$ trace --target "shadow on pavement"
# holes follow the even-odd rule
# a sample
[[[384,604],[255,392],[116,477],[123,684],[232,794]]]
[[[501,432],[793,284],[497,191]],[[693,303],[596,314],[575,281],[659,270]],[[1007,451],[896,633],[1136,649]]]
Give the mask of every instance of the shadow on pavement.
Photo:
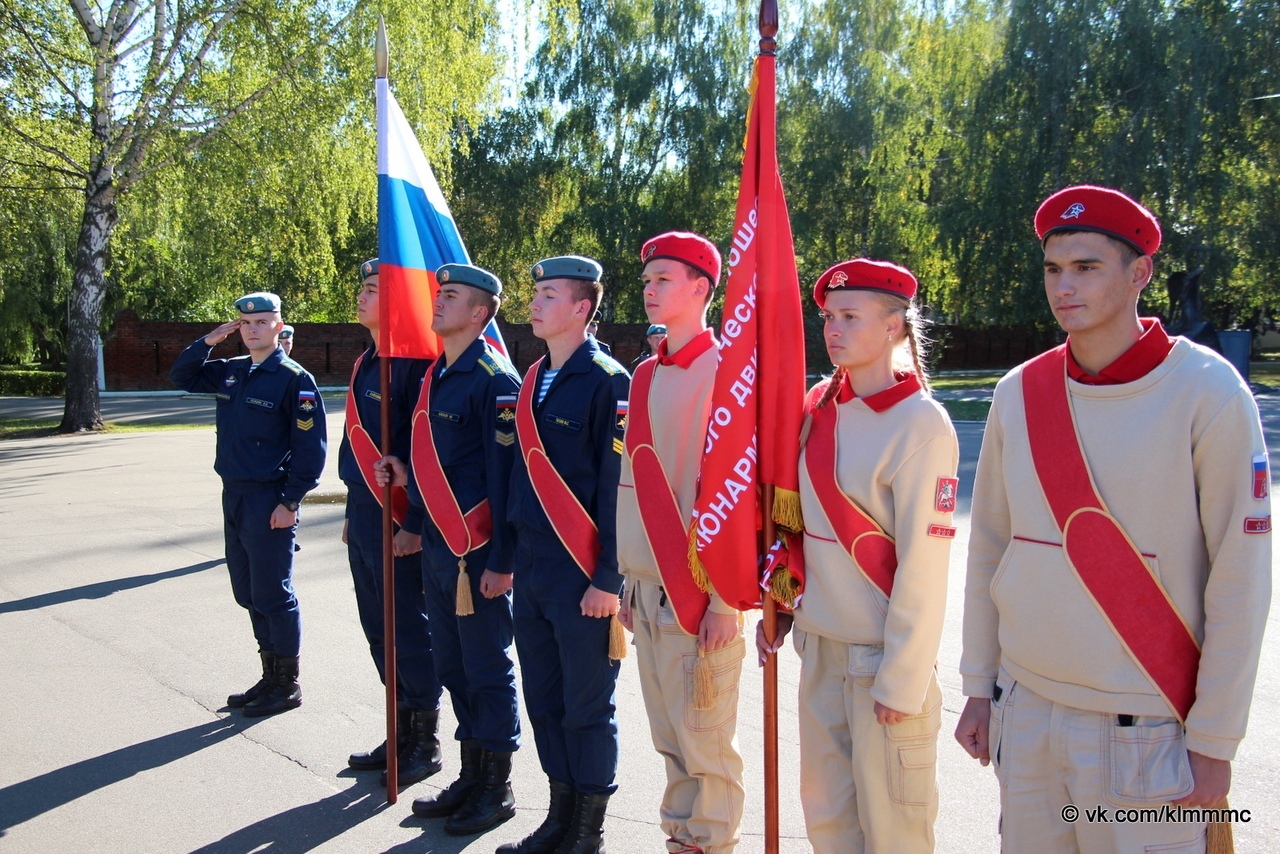
[[[261,720],[236,717],[212,721],[103,754],[0,789],[0,832],[67,804],[85,795],[147,771],[186,757],[243,732]]]
[[[197,573],[226,563],[224,557],[176,569],[150,574],[110,580],[7,602],[0,603],[0,614],[28,611],[78,600],[88,600],[105,598],[111,594],[144,586],[152,583]]]

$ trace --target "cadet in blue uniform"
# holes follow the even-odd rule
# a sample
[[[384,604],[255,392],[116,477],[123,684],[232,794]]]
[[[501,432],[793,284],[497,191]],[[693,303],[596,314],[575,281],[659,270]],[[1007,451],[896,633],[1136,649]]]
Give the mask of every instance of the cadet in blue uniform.
[[[278,340],[279,345],[284,351],[286,356],[291,356],[291,353],[294,341],[294,327],[286,323],[279,333]]]
[[[346,429],[339,452],[339,473],[348,490],[343,539],[347,546],[360,621],[381,680],[385,683],[383,543],[381,489],[376,487],[375,463],[379,460],[382,431],[380,361],[377,349],[379,330],[379,259],[372,259],[361,266],[362,286],[357,298],[357,321],[372,333],[374,343],[359,357],[349,388]],[[427,778],[442,768],[437,729],[441,688],[432,657],[425,604],[420,551],[421,509],[411,514],[403,487],[393,489],[395,609],[398,744],[397,781],[401,787]],[[408,459],[413,410],[430,360],[391,358],[391,452],[402,459]],[[347,764],[358,770],[386,768],[386,741],[370,751],[351,754]]]
[[[443,339],[444,353],[428,373],[415,412],[409,469],[394,455],[379,464],[384,481],[391,471],[396,484],[408,484],[410,502],[422,516],[423,573],[433,654],[440,682],[448,689],[458,721],[457,738],[461,743],[462,775],[435,798],[414,800],[413,813],[423,817],[447,817],[443,828],[453,836],[483,832],[512,817],[515,811],[510,782],[511,756],[520,744],[514,665],[509,653],[513,637],[511,593],[512,553],[506,509],[515,438],[514,411],[519,381],[513,365],[485,341],[481,333],[500,305],[501,282],[492,273],[470,265],[446,264],[436,272],[439,288],[431,327]]]
[[[616,559],[615,517],[630,376],[588,333],[587,325],[601,299],[601,267],[595,261],[573,255],[543,260],[531,270],[536,287],[530,308],[533,333],[546,342],[550,353],[527,373],[517,406],[517,453],[507,514],[516,536],[515,636],[521,664],[524,695],[542,768],[549,778],[551,797],[547,819],[525,840],[499,847],[498,854],[534,854],[557,851],[592,854],[603,850],[603,823],[609,798],[616,789],[618,750],[615,692],[620,663],[610,657],[611,618],[617,613],[622,582]],[[554,471],[533,460],[545,454]],[[615,656],[626,654],[624,636]]]
[[[170,381],[189,392],[216,394],[216,416],[217,436],[215,469],[224,482],[222,499],[227,562],[235,601],[249,612],[263,667],[262,679],[247,691],[229,696],[227,703],[252,717],[275,714],[301,705],[298,669],[301,629],[299,609],[292,583],[294,544],[299,506],[307,492],[318,486],[326,455],[326,426],[324,408],[313,377],[277,345],[282,326],[279,296],[255,292],[235,301],[241,316],[220,326],[185,349],[170,370]],[[250,355],[226,360],[209,360],[213,347],[238,330]]]

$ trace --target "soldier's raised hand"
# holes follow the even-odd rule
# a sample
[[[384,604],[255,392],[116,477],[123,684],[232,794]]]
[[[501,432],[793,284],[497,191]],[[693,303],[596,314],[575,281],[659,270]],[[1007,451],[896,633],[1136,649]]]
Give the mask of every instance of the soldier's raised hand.
[[[241,322],[238,318],[222,324],[205,337],[205,343],[210,346],[215,346],[223,341],[234,332],[238,331]]]

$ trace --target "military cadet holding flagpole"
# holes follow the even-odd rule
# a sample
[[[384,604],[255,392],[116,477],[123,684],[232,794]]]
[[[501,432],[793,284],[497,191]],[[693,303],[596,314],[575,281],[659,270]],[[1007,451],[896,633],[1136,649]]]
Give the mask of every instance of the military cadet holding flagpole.
[[[217,445],[215,467],[223,482],[222,502],[227,563],[235,602],[248,610],[262,665],[262,678],[245,692],[229,695],[227,704],[251,717],[275,714],[300,706],[303,698],[298,681],[301,621],[292,581],[295,537],[300,505],[306,493],[318,486],[326,454],[326,425],[323,403],[311,374],[286,356],[277,341],[281,329],[280,298],[260,291],[236,300],[239,318],[223,324],[187,347],[172,366],[169,379],[177,386],[193,393],[213,393],[216,398]],[[250,355],[229,359],[209,359],[212,348],[238,330]]]
[[[1245,732],[1272,587],[1267,452],[1251,390],[1226,360],[1186,339],[1168,337],[1158,319],[1138,317],[1138,297],[1150,281],[1162,231],[1153,214],[1136,201],[1113,189],[1078,185],[1051,195],[1038,210],[1034,226],[1043,246],[1045,294],[1068,342],[1014,369],[997,384],[975,477],[961,667],[967,701],[955,733],[962,746],[983,764],[994,763],[1001,791],[1003,846],[1007,851],[1080,852],[1201,851],[1206,847],[1206,815],[1173,812],[1165,822],[1093,822],[1070,810],[1225,806],[1233,759]],[[1215,837],[1229,826],[1212,823],[1208,835]]]
[[[616,556],[616,502],[629,381],[628,373],[587,332],[587,323],[601,300],[602,267],[593,260],[575,255],[544,259],[531,269],[536,291],[530,306],[532,332],[547,343],[549,354],[531,367],[523,382],[516,409],[517,447],[508,512],[516,540],[515,632],[525,698],[541,765],[550,782],[550,806],[545,822],[525,840],[499,847],[498,854],[594,854],[603,850],[603,823],[608,802],[615,789],[619,747],[614,690],[627,643],[616,618],[622,584]]]
[[[890,263],[861,258],[834,265],[817,279],[813,298],[823,312],[826,349],[837,371],[810,391],[800,464],[800,494],[804,521],[803,562],[790,568],[797,583],[792,613],[779,613],[779,634],[770,648],[761,625],[756,638],[762,664],[769,648],[776,651],[795,620],[794,645],[802,660],[799,704],[801,763],[800,794],[810,843],[817,854],[932,852],[937,809],[936,749],[943,705],[935,667],[942,635],[957,486],[958,443],[948,415],[930,396],[920,356],[921,320],[914,299],[918,283],[909,270]]]
[[[378,443],[382,434],[379,338],[379,261],[373,258],[361,265],[362,286],[356,300],[358,322],[372,333],[373,342],[356,361],[348,391],[345,432],[339,452],[339,473],[348,489],[343,539],[347,546],[359,618],[381,680],[385,685],[383,533],[382,528],[382,488],[377,486],[375,465],[382,455]],[[397,783],[402,787],[436,774],[442,767],[437,728],[442,689],[433,662],[424,595],[421,550],[422,507],[411,507],[405,486],[392,488],[396,670],[398,706]],[[408,459],[413,412],[430,359],[391,358],[391,454]],[[347,763],[356,770],[387,768],[386,740],[371,751],[352,753]]]
[[[490,272],[468,264],[445,264],[435,272],[439,286],[431,328],[443,339],[444,353],[427,373],[414,413],[409,465],[392,454],[379,463],[379,482],[408,485],[410,502],[422,515],[423,572],[433,656],[441,683],[449,691],[458,723],[456,735],[461,745],[461,776],[435,798],[416,798],[412,811],[423,818],[445,817],[444,831],[457,836],[483,832],[513,817],[515,809],[510,779],[512,757],[520,742],[514,667],[509,652],[513,639],[511,592],[513,550],[507,524],[507,498],[515,449],[515,406],[520,381],[514,367],[483,338],[483,331],[500,306],[501,281]]]

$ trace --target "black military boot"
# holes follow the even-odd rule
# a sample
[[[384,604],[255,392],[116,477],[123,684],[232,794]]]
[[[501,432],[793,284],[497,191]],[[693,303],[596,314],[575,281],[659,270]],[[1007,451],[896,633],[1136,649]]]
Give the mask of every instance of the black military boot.
[[[515,815],[515,804],[510,782],[510,776],[513,754],[509,752],[492,752],[485,750],[481,778],[464,803],[445,820],[444,829],[447,834],[458,836],[482,833],[508,820]]]
[[[269,690],[244,707],[244,716],[249,717],[256,717],[272,715],[299,707],[302,703],[302,693],[298,682],[299,668],[299,657],[287,657],[277,656],[275,660],[275,676],[273,685]]]
[[[449,816],[461,807],[466,801],[474,788],[481,784],[481,770],[484,751],[477,740],[465,740],[461,743],[461,770],[458,778],[445,789],[433,798],[417,798],[412,805],[412,812],[419,817],[436,818]]]
[[[233,708],[243,708],[270,688],[274,681],[275,657],[274,652],[259,652],[263,670],[262,678],[245,692],[228,695],[227,706]]]
[[[348,766],[356,770],[374,770],[385,769],[387,753],[385,740],[376,747],[369,751],[350,754],[348,758]],[[403,705],[397,704],[397,752],[403,749],[408,737],[408,723],[409,709]],[[385,777],[382,784],[385,785]]]
[[[570,831],[552,854],[606,854],[603,838],[603,830],[607,807],[610,796],[606,794],[590,794],[576,793],[574,814]]]
[[[501,845],[496,850],[496,854],[551,854],[567,834],[570,828],[574,813],[575,801],[573,787],[550,778],[550,799],[547,817],[541,825],[531,834],[520,841]]]
[[[404,787],[425,779],[439,772],[443,766],[440,744],[437,736],[438,710],[411,709],[407,711],[408,722],[405,728],[406,735],[398,753],[397,766],[397,787]],[[387,783],[387,776],[385,770],[380,781],[384,787]]]

